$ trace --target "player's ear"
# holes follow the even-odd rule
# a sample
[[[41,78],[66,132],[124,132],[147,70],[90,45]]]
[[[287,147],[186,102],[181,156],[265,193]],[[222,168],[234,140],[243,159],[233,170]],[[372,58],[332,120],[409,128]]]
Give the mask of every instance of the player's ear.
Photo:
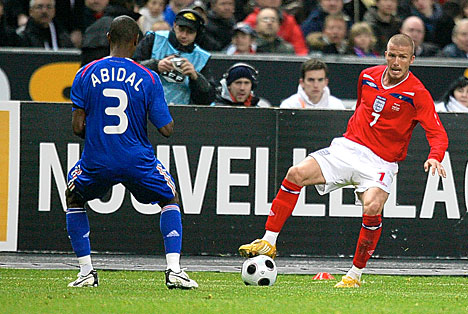
[[[304,87],[304,79],[302,78],[300,78],[299,81],[300,86],[303,87]]]
[[[111,40],[110,33],[108,32],[107,31],[106,36],[109,43],[111,42]]]

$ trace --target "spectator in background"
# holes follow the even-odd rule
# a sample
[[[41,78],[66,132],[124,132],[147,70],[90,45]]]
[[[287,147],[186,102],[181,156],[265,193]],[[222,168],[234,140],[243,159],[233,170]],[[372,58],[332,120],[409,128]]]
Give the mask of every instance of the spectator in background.
[[[82,29],[83,35],[86,30],[91,25],[102,17],[104,16],[104,11],[109,4],[109,0],[85,0],[84,4],[85,4],[83,15]]]
[[[17,29],[17,33],[24,30],[26,24],[28,20],[30,0],[3,0],[4,8],[3,8],[6,20],[7,25],[15,29]]]
[[[156,32],[157,31],[169,31],[171,28],[167,22],[165,21],[158,21],[153,24],[151,30],[152,31]]]
[[[329,81],[328,74],[328,66],[323,61],[316,59],[310,59],[301,64],[301,76],[299,80],[299,85],[296,93],[281,102],[280,108],[291,108],[314,109],[345,109],[345,107],[341,100],[331,95],[328,86]]]
[[[84,31],[82,24],[83,24],[84,4],[84,0],[56,0],[56,12],[55,21],[60,25],[64,27],[66,31],[70,34],[70,38],[73,43],[74,47],[79,48],[81,47],[82,39],[82,35]]]
[[[55,0],[31,0],[29,12],[30,16],[24,30],[20,34],[22,45],[28,47],[35,47],[44,48],[48,50],[57,50],[60,48],[70,48],[74,47],[69,35],[62,27],[53,21],[56,12],[55,9]]]
[[[401,27],[400,32],[409,36],[414,41],[415,47],[415,56],[420,57],[432,57],[438,54],[440,49],[434,43],[424,42],[425,34],[425,27],[424,23],[420,17],[414,16],[410,16],[404,20]]]
[[[14,28],[8,25],[6,19],[4,12],[4,4],[3,0],[0,0],[0,47],[8,47],[21,46],[21,40],[19,36],[17,34]]]
[[[468,59],[468,18],[464,18],[466,19],[459,20],[456,24],[453,30],[452,35],[452,43],[444,47],[441,54],[442,56],[452,58],[461,58]]]
[[[342,14],[335,14],[326,16],[324,28],[322,33],[312,33],[307,36],[307,42],[311,51],[320,52],[327,54],[345,54],[347,49],[347,43],[346,39],[347,35],[347,24],[346,17]]]
[[[444,95],[441,102],[436,105],[436,112],[468,112],[468,78],[464,76],[461,76],[451,83],[450,87]]]
[[[166,5],[166,0],[147,0],[143,7],[138,11],[141,15],[137,22],[143,34],[151,30],[153,26],[156,22],[164,21],[164,17],[163,13]]]
[[[269,107],[272,105],[265,99],[255,96],[254,91],[256,89],[258,82],[258,71],[250,65],[245,63],[236,63],[227,70],[220,81],[220,85],[217,89],[216,94],[216,98],[212,105],[225,105],[234,106],[257,107]]]
[[[343,0],[319,0],[319,6],[313,11],[310,14],[305,21],[301,24],[301,28],[304,35],[306,37],[311,33],[320,33],[324,30],[325,20],[328,15],[333,15],[342,14],[345,18],[348,27],[351,27],[352,21],[350,17],[344,13],[343,8]]]
[[[167,23],[172,27],[174,24],[175,18],[178,13],[183,9],[188,7],[192,2],[194,0],[169,0],[169,1],[164,11],[164,18]]]
[[[437,22],[441,19],[442,15],[442,9],[439,3],[432,0],[411,0],[409,10],[409,16],[416,16],[420,17],[423,21],[426,29],[426,33],[424,41],[429,42],[434,42],[434,29]]]
[[[257,22],[256,26],[257,38],[256,42],[257,44],[257,53],[266,53],[289,54],[294,54],[294,49],[292,45],[277,35],[278,31],[280,27],[280,10],[273,8],[264,8],[259,11],[257,18]]]
[[[278,10],[279,22],[280,26],[277,35],[289,43],[294,47],[294,50],[297,55],[308,55],[308,50],[307,46],[305,42],[304,35],[301,30],[294,17],[281,9],[282,0],[255,0],[256,4],[254,11],[245,18],[244,22],[248,24],[253,28],[255,28],[258,20],[257,17],[259,13],[262,8],[274,8]]]
[[[235,24],[234,14],[235,6],[234,0],[211,0],[211,8],[207,14],[207,22],[205,28],[203,39],[199,43],[202,48],[209,51],[221,51],[227,47],[230,43],[233,35],[233,28]]]
[[[227,47],[226,51],[225,51],[227,55],[246,54],[255,54],[257,49],[255,40],[256,36],[255,31],[247,24],[242,22],[238,22],[233,28],[234,32],[231,45]]]
[[[187,8],[197,11],[203,17],[205,24],[206,24],[208,20],[207,13],[207,7],[203,0],[196,0]]]
[[[434,43],[438,45],[442,49],[447,45],[451,43],[451,38],[452,32],[456,22],[464,18],[468,18],[468,0],[449,0],[443,4],[442,8],[443,12],[442,17],[438,21],[435,26],[434,33]]]
[[[104,57],[109,55],[109,45],[107,37],[107,33],[114,18],[121,15],[126,15],[132,18],[136,21],[140,18],[140,14],[134,12],[134,0],[110,0],[109,4],[104,11],[104,16],[99,19],[86,29],[83,37],[82,52],[81,56],[82,62],[82,66],[90,62]],[[144,36],[140,33],[140,38]]]
[[[354,23],[350,31],[348,43],[348,53],[361,57],[375,57],[379,55],[374,49],[376,42],[377,41],[372,29],[368,23],[364,22]]]
[[[203,17],[196,11],[189,9],[184,9],[179,12],[176,17],[172,31],[148,32],[143,39],[138,45],[134,55],[134,59],[160,75],[167,102],[174,104],[194,104],[207,105],[211,104],[214,99],[215,93],[214,88],[209,81],[210,76],[208,64],[211,54],[199,47],[196,43],[198,36],[203,30],[204,22]]]
[[[368,23],[372,28],[377,39],[376,49],[379,54],[383,55],[386,49],[386,45],[390,37],[398,33],[401,25],[401,21],[397,15],[398,0],[376,0],[376,7],[370,7],[364,16],[364,21]]]

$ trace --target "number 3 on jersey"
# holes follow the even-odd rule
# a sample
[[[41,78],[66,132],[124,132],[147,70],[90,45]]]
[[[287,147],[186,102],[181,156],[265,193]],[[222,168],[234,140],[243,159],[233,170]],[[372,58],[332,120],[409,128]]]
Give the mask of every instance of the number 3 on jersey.
[[[117,116],[119,119],[119,124],[115,126],[105,126],[103,129],[104,133],[109,134],[121,134],[125,132],[128,126],[128,118],[124,111],[127,107],[128,103],[128,99],[127,95],[123,90],[119,89],[107,88],[103,90],[103,95],[106,97],[113,97],[119,99],[119,105],[116,107],[108,107],[105,109],[105,113],[110,116]]]

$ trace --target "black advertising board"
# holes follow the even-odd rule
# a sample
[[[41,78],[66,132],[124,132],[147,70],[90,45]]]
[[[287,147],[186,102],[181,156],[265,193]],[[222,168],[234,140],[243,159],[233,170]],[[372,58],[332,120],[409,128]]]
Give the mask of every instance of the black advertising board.
[[[180,106],[171,106],[171,112],[175,121],[175,135],[169,139],[161,137],[153,127],[149,128],[150,139],[160,160],[169,168],[176,181],[182,199],[184,232],[183,253],[194,255],[206,254],[215,255],[236,254],[239,245],[262,236],[269,206],[288,168],[310,152],[328,145],[333,137],[342,135],[352,111],[282,110],[278,109]],[[449,135],[450,145],[444,164],[449,176],[443,181],[424,172],[423,165],[429,150],[422,127],[416,127],[406,161],[401,163],[394,188],[384,210],[383,234],[375,254],[381,256],[468,257],[468,224],[466,218],[466,192],[468,188],[466,135],[468,131],[467,114],[442,114],[441,119]],[[18,251],[72,251],[66,234],[63,193],[66,173],[78,158],[83,142],[71,133],[71,109],[69,104],[23,103],[21,107],[20,174]],[[281,255],[348,256],[353,254],[361,222],[361,208],[354,204],[353,189],[343,189],[326,196],[319,196],[313,187],[308,187],[279,237],[278,248]],[[92,250],[102,252],[119,252],[145,254],[163,254],[162,240],[159,230],[158,208],[137,204],[123,188],[118,186],[102,200],[93,201],[88,208],[91,231]]]

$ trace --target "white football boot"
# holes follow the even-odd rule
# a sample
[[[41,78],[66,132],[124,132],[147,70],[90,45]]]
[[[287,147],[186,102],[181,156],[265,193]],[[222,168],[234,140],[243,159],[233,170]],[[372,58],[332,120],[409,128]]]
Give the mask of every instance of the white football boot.
[[[184,270],[180,270],[182,271],[176,273],[170,269],[165,270],[165,280],[166,286],[170,289],[175,289],[173,288],[182,289],[191,289],[198,288],[198,284],[187,275]]]
[[[99,284],[98,276],[97,271],[93,269],[86,275],[85,276],[78,274],[78,278],[74,281],[68,284],[68,287],[97,287]]]

